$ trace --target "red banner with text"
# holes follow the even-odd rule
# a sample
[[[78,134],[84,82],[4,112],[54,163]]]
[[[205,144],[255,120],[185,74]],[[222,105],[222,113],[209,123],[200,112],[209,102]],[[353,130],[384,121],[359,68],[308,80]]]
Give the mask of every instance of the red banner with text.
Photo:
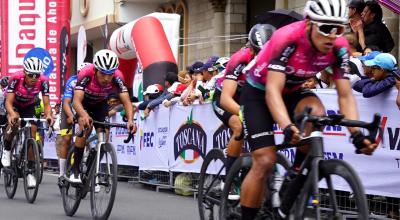
[[[30,49],[37,47],[41,47],[46,49],[51,54],[55,67],[49,76],[50,86],[50,102],[53,107],[59,100],[69,71],[70,49],[70,0],[21,0],[5,1],[1,1],[1,49],[1,75],[9,75],[21,69],[24,56]]]

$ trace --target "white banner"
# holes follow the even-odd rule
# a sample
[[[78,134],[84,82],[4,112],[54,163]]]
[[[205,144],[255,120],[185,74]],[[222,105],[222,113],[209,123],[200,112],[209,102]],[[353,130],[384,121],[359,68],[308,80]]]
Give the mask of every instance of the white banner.
[[[84,27],[85,26],[80,26],[78,33],[77,42],[77,68],[83,63],[86,57],[87,52],[87,48],[86,31]]]

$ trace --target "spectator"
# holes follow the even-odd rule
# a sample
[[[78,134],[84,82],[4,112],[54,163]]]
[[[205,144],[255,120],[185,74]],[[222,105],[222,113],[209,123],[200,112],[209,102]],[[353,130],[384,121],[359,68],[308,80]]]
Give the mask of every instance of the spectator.
[[[375,50],[381,51],[387,53],[391,51],[394,46],[394,42],[392,37],[387,27],[382,21],[382,9],[378,2],[374,0],[366,2],[367,3],[362,13],[362,18],[364,26],[363,29],[358,30],[359,37],[360,43],[365,54]]]
[[[364,76],[371,77],[372,77],[372,71],[370,67],[369,66],[365,66],[364,62],[368,60],[372,60],[373,59],[379,54],[381,53],[378,51],[373,51],[371,52],[366,55],[359,57],[357,58],[361,61],[362,61],[363,68],[364,72]],[[361,76],[363,76],[362,74]]]
[[[386,53],[382,53],[378,55],[372,60],[365,61],[365,65],[371,67],[372,71],[372,78],[364,77],[359,81],[354,84],[353,89],[363,94],[363,97],[367,98],[375,96],[391,88],[396,84],[394,76],[392,73],[392,71],[396,70],[397,60],[390,54]]]
[[[119,97],[117,93],[112,93],[110,94],[109,94],[107,102],[109,106],[108,117],[113,117],[117,112],[121,112],[124,109],[122,103],[120,101]]]
[[[400,78],[396,78],[396,85],[395,83],[397,90],[398,88],[398,94],[396,99],[396,103],[400,111]],[[396,69],[397,75],[400,75],[400,70],[398,69],[397,71]]]
[[[149,85],[143,93],[145,101],[139,104],[138,109],[140,110],[144,110],[146,109],[148,104],[150,101],[155,99],[161,95],[164,89],[160,84],[152,84],[154,85]]]
[[[165,88],[166,88],[162,94],[157,98],[149,102],[144,112],[144,117],[147,118],[150,113],[151,109],[152,110],[160,104],[165,100],[168,100],[173,98],[174,97],[173,92],[175,90],[179,83],[178,82],[178,77],[176,73],[174,72],[169,72],[166,74],[165,83]]]
[[[313,77],[307,80],[303,83],[302,88],[307,89],[316,89],[318,84],[318,79],[317,77]]]
[[[201,105],[202,102],[203,104],[203,98],[202,93],[197,87],[198,80],[192,80],[191,84],[188,86],[187,87],[183,93],[182,92],[181,99],[182,103],[186,106],[191,105],[194,101],[198,99]]]
[[[349,44],[349,50],[350,56],[349,60],[350,72],[351,77],[352,77],[356,78],[352,81],[356,81],[359,80],[362,75],[364,75],[364,71],[362,62],[354,56],[361,56],[362,54],[358,52],[357,51],[356,49],[358,46],[359,45],[355,34],[349,32],[344,35],[344,37],[348,40]],[[359,76],[357,78],[353,77],[355,76]]]
[[[164,99],[163,104],[165,107],[169,107],[175,104],[180,101],[181,97],[180,97],[183,92],[187,87],[187,85],[183,84],[179,84],[176,89],[177,90],[173,91],[174,98],[173,98],[170,100],[165,100]]]
[[[197,75],[202,72],[202,68],[204,65],[204,63],[200,61],[197,61],[193,63],[189,68],[189,74],[191,75],[192,79],[193,80],[197,79]]]
[[[189,85],[192,79],[188,71],[183,70],[179,72],[178,75],[178,79],[180,83],[187,85]]]
[[[362,13],[365,6],[365,4],[364,0],[350,0],[348,4],[349,10],[349,25],[353,34],[354,32],[355,34],[356,39],[359,43],[358,31],[361,30],[362,30],[363,26],[362,18],[361,17],[361,13]],[[362,48],[361,48],[360,44],[357,44],[356,51],[361,52],[362,52]]]

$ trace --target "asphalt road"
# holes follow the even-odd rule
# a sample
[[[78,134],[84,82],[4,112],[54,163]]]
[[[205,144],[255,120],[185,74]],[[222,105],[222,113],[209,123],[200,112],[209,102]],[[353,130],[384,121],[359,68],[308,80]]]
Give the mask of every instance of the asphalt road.
[[[139,220],[186,220],[199,219],[197,205],[197,201],[192,197],[186,197],[175,195],[171,191],[167,190],[156,192],[154,187],[146,186],[139,184],[135,184],[124,182],[118,182],[117,195],[111,215],[109,219],[116,220],[138,219]],[[5,193],[3,181],[3,176],[1,176],[0,185],[0,220],[7,220],[11,219],[20,220],[54,220],[91,219],[90,206],[90,197],[89,195],[82,201],[78,210],[74,217],[69,217],[64,214],[61,197],[57,184],[57,177],[53,174],[46,172],[43,181],[40,186],[38,195],[34,204],[30,204],[26,201],[24,192],[22,179],[20,179],[15,197],[12,200],[8,199]]]

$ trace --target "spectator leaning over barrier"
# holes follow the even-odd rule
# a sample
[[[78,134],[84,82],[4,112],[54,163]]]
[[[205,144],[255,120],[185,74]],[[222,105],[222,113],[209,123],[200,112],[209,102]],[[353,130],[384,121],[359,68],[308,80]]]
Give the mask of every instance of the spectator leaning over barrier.
[[[117,93],[110,93],[108,97],[107,104],[108,102],[109,108],[108,113],[108,117],[112,117],[116,115],[117,112],[121,112],[124,109],[122,103],[120,101],[119,97]]]
[[[391,51],[394,46],[394,42],[392,37],[387,27],[382,21],[382,9],[378,2],[374,0],[366,2],[367,3],[362,13],[362,18],[364,26],[362,31],[361,29],[359,32],[360,45],[363,47],[364,55],[374,50],[381,51],[387,53]]]
[[[188,71],[184,70],[183,70],[179,72],[178,75],[178,81],[183,84],[188,85],[189,85],[192,79],[191,76]]]
[[[164,90],[163,86],[162,86],[159,84],[152,84],[154,85],[149,85],[143,93],[144,97],[144,101],[138,105],[138,109],[140,110],[144,110],[146,109],[149,102],[155,99],[161,95]]]
[[[359,46],[356,36],[354,33],[349,32],[344,34],[344,37],[348,40],[349,44],[349,51],[350,55],[349,59],[350,73],[352,75],[356,75],[360,77],[364,75],[364,70],[362,62],[357,58],[355,57],[358,57],[362,55],[361,53],[357,52],[356,48]]]
[[[391,88],[396,84],[394,75],[391,73],[397,69],[397,62],[394,56],[388,53],[381,53],[372,60],[365,61],[365,65],[371,67],[372,71],[372,78],[364,77],[353,85],[353,89],[363,94],[363,97],[367,98],[375,96]]]
[[[163,104],[165,107],[169,107],[175,104],[181,100],[181,97],[180,97],[182,93],[187,87],[187,85],[183,84],[179,84],[173,92],[174,97],[170,100],[165,100],[164,99]]]
[[[146,109],[144,111],[144,116],[146,119],[149,115],[151,110],[152,110],[160,104],[165,100],[169,100],[173,98],[174,97],[173,92],[175,90],[179,83],[177,74],[174,72],[167,72],[165,80],[165,89],[161,95],[157,98],[149,102]]]
[[[374,59],[379,53],[380,55],[380,52],[378,51],[373,51],[371,52],[366,55],[359,57],[358,58],[362,63],[363,68],[364,72],[364,76],[371,77],[372,77],[372,71],[371,67],[365,65],[365,61]]]

